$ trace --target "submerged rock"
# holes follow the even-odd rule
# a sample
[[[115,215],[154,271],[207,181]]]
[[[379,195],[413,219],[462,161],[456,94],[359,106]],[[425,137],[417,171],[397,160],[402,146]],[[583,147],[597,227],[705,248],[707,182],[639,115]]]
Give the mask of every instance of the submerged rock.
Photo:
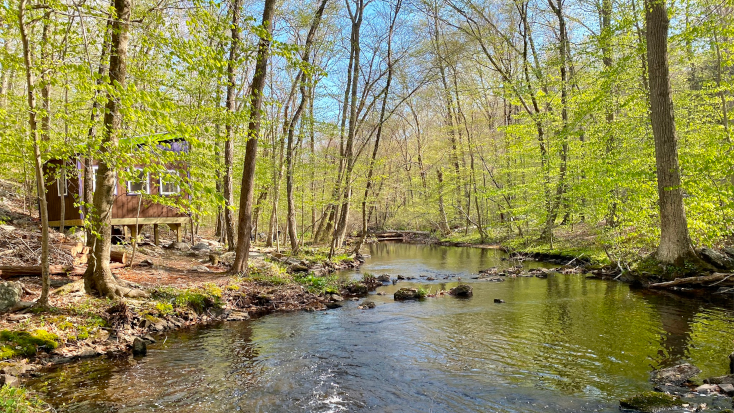
[[[449,294],[454,296],[457,297],[461,297],[465,298],[470,297],[473,295],[473,290],[471,286],[464,284],[463,284],[453,288],[449,291]]]
[[[620,400],[620,405],[622,408],[635,410],[644,413],[655,413],[676,407],[680,407],[684,404],[679,397],[670,395],[665,393],[653,392],[648,392]]]
[[[505,303],[505,301],[504,300],[495,298],[494,301],[494,303]]]
[[[422,298],[418,290],[414,288],[401,288],[394,293],[394,300],[398,301],[409,300],[416,300]]]
[[[388,274],[382,274],[375,278],[379,281],[382,282],[390,282],[390,275]]]
[[[700,369],[690,364],[686,363],[672,367],[653,371],[651,375],[651,382],[662,385],[666,384],[679,385],[700,373]]]
[[[360,304],[358,308],[361,309],[372,309],[376,307],[376,304],[372,301],[365,300]]]

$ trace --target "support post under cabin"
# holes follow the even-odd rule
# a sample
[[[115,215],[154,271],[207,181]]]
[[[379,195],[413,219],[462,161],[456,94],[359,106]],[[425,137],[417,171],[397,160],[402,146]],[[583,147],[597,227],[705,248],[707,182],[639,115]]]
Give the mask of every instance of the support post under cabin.
[[[154,241],[154,245],[159,246],[160,246],[159,229],[159,225],[157,224],[153,224],[153,231]]]

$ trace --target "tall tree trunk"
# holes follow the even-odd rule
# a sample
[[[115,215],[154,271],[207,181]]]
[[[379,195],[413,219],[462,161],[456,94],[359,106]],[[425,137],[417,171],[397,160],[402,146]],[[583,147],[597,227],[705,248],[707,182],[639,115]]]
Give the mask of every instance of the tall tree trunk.
[[[562,203],[567,184],[566,180],[568,153],[568,136],[569,132],[568,117],[568,78],[567,67],[568,45],[568,37],[563,9],[563,0],[558,0],[555,5],[552,0],[548,0],[549,5],[558,19],[560,40],[559,49],[559,59],[560,57],[559,69],[561,80],[561,100],[562,106],[561,111],[562,123],[561,138],[562,142],[561,146],[560,155],[559,176],[554,196],[551,202],[551,208],[547,216],[545,226],[541,235],[541,240],[551,240],[552,236],[552,231]]]
[[[21,38],[23,49],[23,58],[26,71],[27,97],[30,135],[33,143],[35,172],[39,205],[39,213],[41,220],[42,245],[41,256],[42,291],[38,303],[44,307],[48,305],[49,283],[49,237],[48,212],[46,194],[46,187],[43,172],[42,158],[40,145],[41,145],[36,117],[37,108],[36,103],[33,58],[25,20],[27,5],[26,0],[19,0],[19,22]]]
[[[307,82],[306,75],[302,68],[295,80],[300,83],[300,90],[301,98],[297,108],[289,122],[287,134],[287,146],[286,157],[287,171],[286,175],[287,181],[287,199],[288,209],[287,213],[288,227],[288,234],[291,245],[291,249],[293,254],[297,253],[299,248],[296,227],[295,210],[293,188],[294,175],[293,156],[293,145],[295,126],[298,122],[304,109],[309,96],[306,87]],[[309,65],[310,50],[328,0],[322,0],[316,12],[306,39],[303,51],[302,59],[304,66]]]
[[[233,184],[234,140],[234,129],[233,120],[236,109],[236,72],[237,60],[239,56],[240,30],[239,23],[242,4],[242,0],[234,0],[232,4],[232,13],[231,42],[227,70],[227,82],[226,105],[229,118],[226,123],[226,132],[224,153],[225,169],[225,176],[223,186],[224,197],[225,199],[224,220],[228,246],[228,251],[233,251],[235,246],[234,233],[234,216],[233,207],[234,203]]]
[[[444,197],[444,185],[443,174],[440,167],[436,170],[438,182],[439,200],[438,202],[439,206],[439,223],[440,229],[444,235],[448,235],[451,231],[448,222],[445,210]]]
[[[121,100],[119,93],[124,89],[126,82],[126,68],[129,37],[128,32],[132,5],[130,0],[114,0],[114,16],[111,30],[109,80],[104,119],[104,127],[94,197],[94,206],[91,219],[93,228],[99,237],[95,243],[93,251],[95,266],[88,266],[84,276],[87,293],[96,291],[102,296],[113,298],[128,294],[129,290],[122,288],[113,277],[109,265],[110,258],[112,205],[114,201],[114,189],[116,181],[114,154],[117,149],[122,131]]]
[[[660,209],[661,238],[656,257],[662,262],[682,265],[685,258],[694,256],[689,237],[683,199],[678,158],[677,140],[668,62],[668,36],[669,18],[667,12],[666,0],[654,0],[646,2],[645,15],[646,22],[647,58],[649,72],[651,121],[655,143],[656,166]]]
[[[265,0],[263,13],[262,24],[266,31],[266,36],[261,38],[259,43],[255,71],[251,85],[250,104],[250,119],[248,130],[241,191],[237,245],[235,260],[231,271],[235,273],[246,273],[248,269],[248,264],[250,241],[250,235],[252,228],[252,216],[257,145],[260,131],[263,94],[267,72],[267,63],[270,46],[270,33],[272,33],[272,22],[275,6],[275,0]]]
[[[354,61],[352,66],[351,93],[349,112],[349,125],[344,153],[345,163],[344,185],[343,196],[338,223],[335,229],[332,242],[332,246],[329,256],[333,255],[335,248],[340,247],[344,244],[349,216],[352,188],[351,176],[354,166],[355,161],[354,156],[354,141],[357,129],[357,103],[358,97],[361,49],[360,40],[360,33],[365,5],[364,0],[355,0],[355,10],[350,12],[350,17],[352,21],[352,31],[351,46]]]

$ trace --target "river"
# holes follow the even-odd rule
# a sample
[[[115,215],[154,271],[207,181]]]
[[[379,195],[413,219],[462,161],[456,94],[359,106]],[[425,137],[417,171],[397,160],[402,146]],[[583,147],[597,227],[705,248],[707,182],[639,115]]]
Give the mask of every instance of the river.
[[[587,279],[580,275],[554,275],[545,279],[517,277],[500,283],[472,280],[480,268],[510,266],[499,250],[387,243],[369,245],[370,256],[360,272],[410,276],[430,275],[438,281],[403,282],[378,288],[387,294],[369,296],[378,306],[371,310],[359,310],[355,301],[335,310],[270,315],[254,320],[186,330],[167,335],[149,348],[148,357],[113,360],[92,359],[62,366],[26,383],[62,412],[363,412],[618,412],[618,398],[653,388],[647,380],[652,369],[687,361],[702,369],[701,377],[728,373],[728,355],[734,348],[734,313],[731,301],[714,297],[685,298],[633,289],[622,283]],[[419,302],[394,302],[391,293],[401,286],[421,285],[434,290],[456,286],[456,276],[473,285],[474,295],[471,299],[429,298]],[[537,262],[525,266],[545,266]],[[495,305],[495,298],[506,301]]]

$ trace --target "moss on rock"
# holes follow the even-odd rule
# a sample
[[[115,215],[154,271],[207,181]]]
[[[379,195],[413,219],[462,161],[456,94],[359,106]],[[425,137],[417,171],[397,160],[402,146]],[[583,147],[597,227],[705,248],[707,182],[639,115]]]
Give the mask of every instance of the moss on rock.
[[[655,413],[668,409],[684,405],[680,398],[669,394],[651,391],[620,400],[620,405],[622,408],[635,410],[644,413]]]
[[[36,354],[39,349],[51,350],[57,348],[59,337],[55,334],[50,333],[44,330],[39,329],[31,333],[24,331],[15,331],[3,330],[0,334],[0,360],[7,359],[18,356],[31,356]]]

